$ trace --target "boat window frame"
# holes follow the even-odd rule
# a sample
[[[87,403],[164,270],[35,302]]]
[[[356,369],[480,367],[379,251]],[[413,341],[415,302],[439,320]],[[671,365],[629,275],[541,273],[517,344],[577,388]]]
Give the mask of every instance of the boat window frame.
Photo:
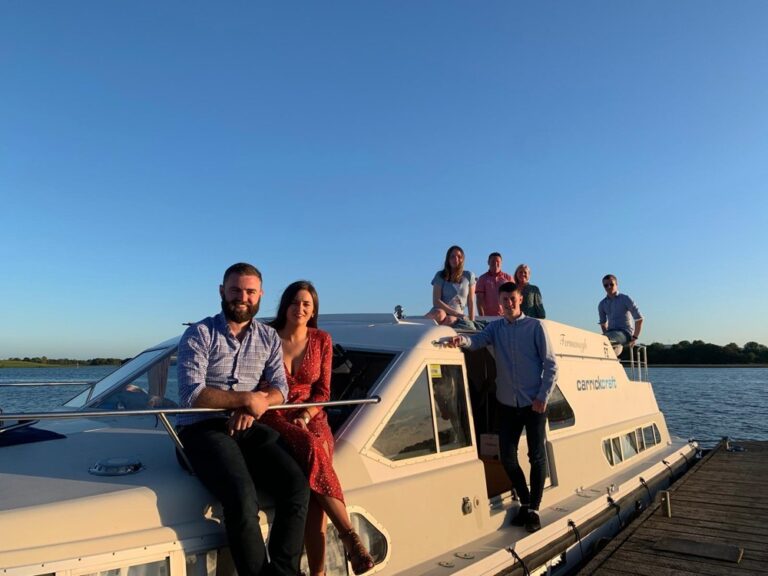
[[[661,431],[654,420],[617,433],[601,438],[600,442],[602,454],[608,464],[612,468],[633,460],[641,455],[662,445]],[[633,445],[635,450],[632,454],[626,454],[624,450],[625,442]],[[649,436],[655,441],[651,444],[648,440]]]
[[[393,468],[399,468],[466,454],[477,455],[477,449],[475,431],[473,423],[470,418],[471,408],[466,367],[462,359],[432,358],[423,358],[415,369],[390,409],[380,423],[374,430],[361,452],[366,457]],[[389,424],[416,383],[425,372],[427,377],[426,382],[428,390],[430,416],[432,420],[433,437],[436,445],[436,452],[397,460],[392,460],[373,447],[375,443]],[[467,411],[469,441],[467,446],[440,451],[440,447],[435,410],[436,404],[429,366],[437,364],[444,366],[459,366],[463,385],[465,406]]]
[[[93,556],[81,555],[78,561],[81,565],[63,571],[72,576],[101,576],[112,571],[117,570],[120,575],[128,574],[130,569],[164,562],[167,569],[167,574],[172,574],[180,561],[184,562],[185,556],[182,550],[170,547],[167,542],[151,546],[159,549],[153,553],[147,553],[146,548],[140,549],[135,548],[112,553],[110,558],[106,559],[101,553]],[[56,574],[62,573],[62,569],[55,569]],[[72,560],[64,560],[68,562]]]

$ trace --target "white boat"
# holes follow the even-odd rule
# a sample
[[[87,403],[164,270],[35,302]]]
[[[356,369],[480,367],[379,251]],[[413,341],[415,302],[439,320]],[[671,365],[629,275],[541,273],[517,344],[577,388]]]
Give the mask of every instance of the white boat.
[[[547,450],[548,474],[541,511],[542,529],[532,534],[508,524],[518,507],[497,458],[493,357],[488,351],[466,352],[442,346],[440,340],[456,332],[423,319],[402,320],[389,315],[333,315],[320,317],[320,327],[331,333],[336,344],[331,399],[342,403],[326,407],[336,436],[335,466],[342,482],[352,520],[377,562],[372,575],[473,575],[567,573],[604,537],[613,533],[694,460],[696,443],[671,437],[648,381],[644,358],[636,359],[628,376],[604,336],[547,320],[543,321],[558,360],[558,384],[548,406]],[[0,436],[0,576],[49,575],[197,576],[233,573],[218,505],[197,479],[178,465],[169,417],[176,411],[175,338],[150,348],[68,402],[61,413],[26,415],[40,422],[16,422],[20,415],[7,415]],[[351,575],[334,529],[328,528],[328,575]],[[268,533],[269,509],[262,519],[263,532]],[[369,403],[348,405],[342,402],[366,398]],[[525,461],[524,439],[521,444],[521,461]]]

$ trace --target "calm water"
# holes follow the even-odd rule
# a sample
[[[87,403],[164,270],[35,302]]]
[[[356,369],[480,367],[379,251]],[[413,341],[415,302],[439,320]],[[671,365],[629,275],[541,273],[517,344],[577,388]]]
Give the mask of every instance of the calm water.
[[[0,386],[0,407],[5,412],[19,412],[46,411],[63,404],[83,390],[86,386],[36,387],[12,388]],[[118,366],[86,366],[84,367],[47,368],[0,368],[0,384],[11,382],[31,383],[36,382],[75,382],[99,380],[115,370]]]
[[[649,371],[659,406],[665,414],[671,434],[685,438],[695,438],[706,446],[714,444],[723,436],[739,439],[768,440],[768,368],[669,368],[651,367]],[[0,406],[5,412],[47,410],[62,404],[77,394],[82,387],[9,389],[0,386]],[[113,366],[105,367],[0,369],[0,382],[67,382],[99,379],[114,370]]]
[[[713,444],[724,435],[736,439],[768,440],[768,368],[670,368],[650,367],[649,372],[650,379],[653,384],[659,406],[664,411],[671,434],[685,438],[696,438],[705,446]]]

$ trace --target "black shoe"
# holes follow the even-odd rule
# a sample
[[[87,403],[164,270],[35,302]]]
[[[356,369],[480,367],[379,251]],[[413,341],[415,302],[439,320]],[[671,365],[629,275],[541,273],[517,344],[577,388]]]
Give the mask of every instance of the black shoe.
[[[515,517],[511,520],[510,524],[514,526],[519,526],[521,527],[527,524],[528,519],[529,511],[527,504],[520,507],[518,512]]]
[[[541,525],[539,515],[537,511],[528,511],[527,516],[525,523],[525,528],[529,533],[533,533],[541,529]]]

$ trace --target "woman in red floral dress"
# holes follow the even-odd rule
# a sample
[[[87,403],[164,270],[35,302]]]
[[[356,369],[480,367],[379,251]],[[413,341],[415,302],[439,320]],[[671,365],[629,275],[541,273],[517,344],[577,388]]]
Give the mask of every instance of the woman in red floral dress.
[[[334,439],[324,410],[320,407],[299,408],[267,412],[260,420],[277,430],[308,477],[311,495],[305,531],[305,544],[310,571],[313,576],[324,574],[325,560],[325,513],[329,517],[339,534],[355,574],[361,574],[373,568],[374,562],[353,528],[345,506],[343,493],[332,463]],[[289,386],[287,403],[320,402],[329,401],[332,363],[332,342],[329,334],[316,328],[319,305],[317,293],[311,282],[297,281],[288,286],[282,295],[276,318],[271,323],[281,337],[286,374]]]

